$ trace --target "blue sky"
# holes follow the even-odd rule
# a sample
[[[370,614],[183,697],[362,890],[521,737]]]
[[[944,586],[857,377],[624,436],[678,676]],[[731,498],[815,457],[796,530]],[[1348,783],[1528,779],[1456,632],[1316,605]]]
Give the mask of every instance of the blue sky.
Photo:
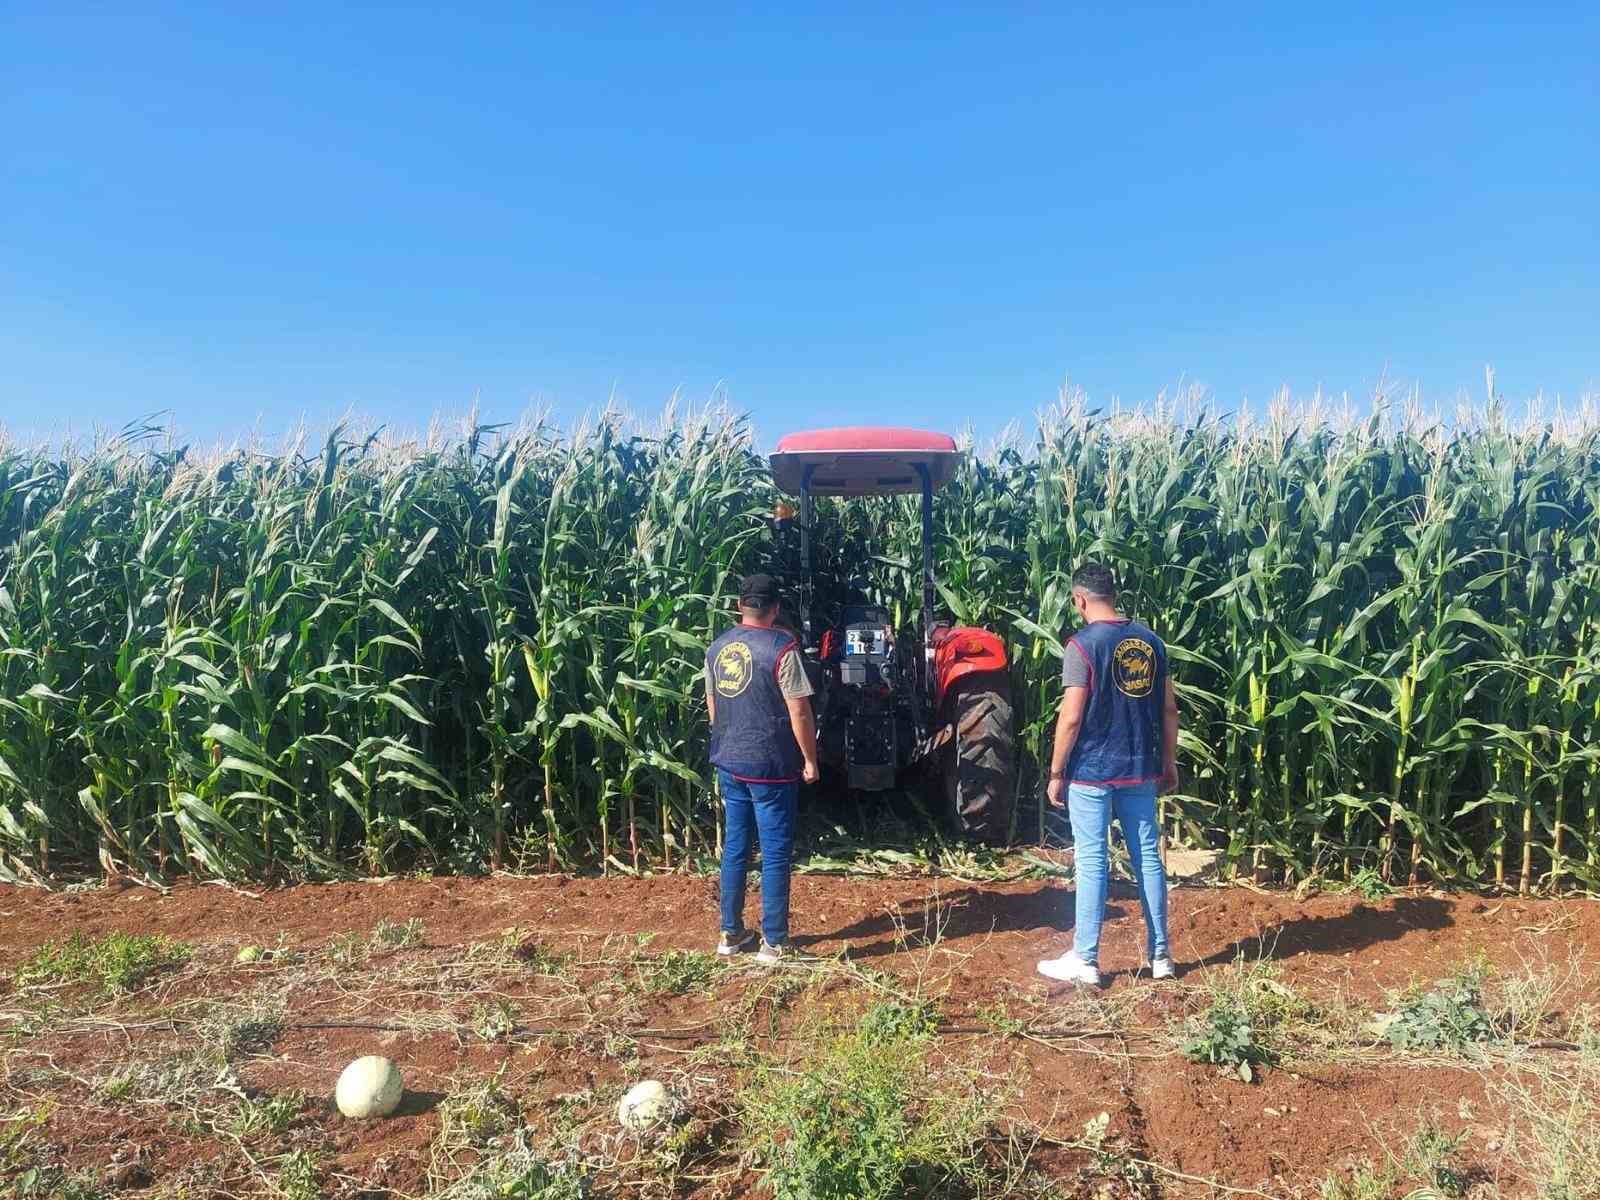
[[[512,419],[537,402],[568,419],[614,394],[651,413],[676,389],[696,401],[719,387],[769,435],[808,425],[870,421],[992,429],[1050,402],[1067,378],[1101,401],[1141,402],[1185,379],[1205,384],[1227,408],[1287,386],[1367,394],[1383,375],[1448,404],[1462,388],[1480,396],[1485,362],[1510,397],[1600,389],[1600,5],[1427,5],[806,7],[586,6],[108,5],[0,3],[0,424],[24,431],[115,425],[158,409],[200,437],[324,422],[347,411],[407,428],[478,402],[486,420]]]

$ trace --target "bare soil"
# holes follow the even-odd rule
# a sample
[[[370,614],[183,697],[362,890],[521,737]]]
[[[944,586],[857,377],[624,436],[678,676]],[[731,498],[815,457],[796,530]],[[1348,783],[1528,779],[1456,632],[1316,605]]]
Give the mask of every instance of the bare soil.
[[[1070,944],[1072,888],[1054,879],[981,884],[945,880],[797,876],[792,897],[796,942],[831,968],[796,967],[806,981],[785,995],[750,961],[723,967],[681,996],[651,990],[652,969],[669,950],[709,951],[716,937],[715,881],[697,877],[432,879],[297,886],[256,894],[207,885],[52,893],[0,887],[0,1052],[0,1172],[58,1163],[118,1195],[267,1195],[277,1190],[286,1154],[305,1148],[325,1194],[415,1196],[438,1190],[472,1164],[473,1150],[441,1151],[441,1101],[494,1074],[536,1141],[576,1127],[590,1158],[617,1166],[596,1188],[634,1195],[746,1195],[758,1178],[739,1146],[732,1100],[747,1065],[720,1051],[737,1027],[755,1052],[782,1060],[860,1007],[861,984],[839,962],[879,972],[886,985],[938,1001],[938,1052],[1005,1093],[1005,1113],[1032,1134],[1031,1162],[1069,1194],[1217,1195],[1225,1187],[1272,1197],[1316,1194],[1322,1181],[1365,1160],[1381,1162],[1426,1122],[1463,1139],[1459,1157],[1471,1176],[1515,1195],[1521,1185],[1498,1153],[1504,1119],[1480,1063],[1400,1057],[1377,1045],[1289,1062],[1248,1084],[1178,1053],[1175,1030],[1206,1005],[1206,983],[1241,959],[1276,963],[1282,985],[1317,1003],[1377,1009],[1397,990],[1438,979],[1477,957],[1510,974],[1541,966],[1563,980],[1549,1004],[1553,1018],[1600,1001],[1584,965],[1600,962],[1600,904],[1409,893],[1372,901],[1330,893],[1302,898],[1238,887],[1177,887],[1171,897],[1171,931],[1181,978],[1167,985],[1139,976],[1144,931],[1132,891],[1115,889],[1102,942],[1108,985],[1094,996],[1040,979],[1033,965]],[[130,996],[104,1000],[91,985],[21,984],[15,974],[46,940],[119,932],[166,935],[194,948],[188,963],[157,973]],[[276,1035],[235,1055],[230,1080],[199,1083],[193,1103],[138,1089],[114,1096],[105,1081],[133,1065],[169,1063],[198,1044],[206,1013],[275,1012]],[[619,1135],[610,1114],[626,1085],[655,1076],[688,1096],[705,1152],[664,1176],[639,1141]],[[382,1122],[346,1122],[330,1104],[334,1081],[349,1060],[375,1052],[396,1060],[409,1089],[400,1113]],[[1096,1181],[1079,1140],[1086,1122],[1103,1111],[1127,1156],[1160,1166],[1142,1183]],[[228,1129],[215,1115],[237,1102],[234,1090],[257,1099],[302,1091],[308,1099],[287,1130],[266,1134]],[[420,922],[415,944],[391,948],[370,945],[377,923]],[[234,962],[244,945],[279,951],[247,965]],[[7,1163],[5,1129],[32,1130]],[[483,1027],[494,1011],[518,1026],[513,1034]]]

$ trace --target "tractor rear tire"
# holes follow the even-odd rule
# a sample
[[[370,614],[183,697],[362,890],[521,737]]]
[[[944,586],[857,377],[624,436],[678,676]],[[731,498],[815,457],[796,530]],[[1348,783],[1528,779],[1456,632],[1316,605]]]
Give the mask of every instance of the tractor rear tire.
[[[1013,713],[1008,676],[1003,671],[971,674],[956,681],[944,701],[952,726],[952,738],[943,749],[941,767],[945,811],[961,836],[996,846],[1009,843],[1015,778]]]

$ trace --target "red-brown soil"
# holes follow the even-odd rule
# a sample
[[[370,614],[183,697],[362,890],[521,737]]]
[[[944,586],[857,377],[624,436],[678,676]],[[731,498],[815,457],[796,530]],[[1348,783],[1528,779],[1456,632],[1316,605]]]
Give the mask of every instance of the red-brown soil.
[[[770,974],[742,964],[683,996],[657,995],[638,984],[651,960],[668,950],[708,950],[716,935],[713,880],[668,877],[428,879],[299,886],[255,895],[206,885],[56,893],[0,887],[0,1117],[48,1112],[10,1169],[52,1160],[97,1176],[109,1192],[212,1195],[265,1194],[287,1148],[313,1149],[327,1194],[424,1194],[461,1165],[438,1160],[439,1100],[494,1073],[538,1137],[579,1113],[596,1156],[626,1161],[639,1150],[604,1131],[620,1091],[637,1078],[673,1079],[695,1099],[695,1118],[727,1132],[738,1071],[706,1054],[744,1004],[757,1050],[783,1058],[817,1022],[848,1019],[852,985],[841,971],[818,977],[802,1002],[767,997]],[[841,955],[937,1000],[943,1025],[937,1051],[1011,1094],[1007,1111],[1043,1132],[1032,1159],[1069,1193],[1087,1189],[1083,1152],[1061,1147],[1102,1111],[1121,1146],[1165,1168],[1148,1187],[1154,1195],[1214,1195],[1206,1181],[1273,1196],[1311,1195],[1328,1175],[1402,1145],[1426,1120],[1464,1138],[1461,1161],[1515,1193],[1518,1182],[1496,1156],[1500,1114],[1479,1070],[1367,1051],[1271,1068],[1252,1086],[1183,1059],[1172,1032],[1205,1004],[1205,982],[1241,958],[1276,962],[1282,983],[1315,1003],[1378,1006],[1396,989],[1437,979],[1478,956],[1506,972],[1550,968],[1565,980],[1550,1007],[1560,1015],[1600,1000],[1581,968],[1600,954],[1600,904],[1409,893],[1371,902],[1337,894],[1300,898],[1239,888],[1175,888],[1170,923],[1181,980],[1166,986],[1135,976],[1144,941],[1136,898],[1116,892],[1102,942],[1109,984],[1095,1000],[1037,977],[1033,963],[1066,949],[1071,927],[1071,887],[1051,880],[976,885],[935,878],[888,880],[800,876],[792,893],[796,940],[815,956]],[[109,1099],[102,1082],[120,1064],[162,1061],[195,1038],[191,1019],[216,1002],[275,1005],[285,1026],[269,1047],[236,1058],[237,1086],[255,1096],[302,1090],[310,1100],[287,1132],[254,1140],[198,1128],[181,1107],[146,1099]],[[189,963],[157,975],[134,995],[106,1003],[84,988],[21,987],[13,975],[42,942],[75,933],[98,937],[114,931],[163,934],[195,948]],[[342,1066],[366,1052],[390,1055],[406,1074],[408,1100],[396,1117],[371,1124],[342,1121],[328,1099]],[[663,1183],[620,1169],[617,1187],[632,1194],[741,1195],[756,1179],[734,1146],[720,1163]],[[421,921],[421,942],[338,965],[327,951],[342,933],[366,942],[377,922]],[[495,1004],[506,1006],[524,1032],[489,1042],[469,1030]],[[486,958],[485,942],[564,960],[548,973],[504,955]],[[287,953],[236,966],[235,951],[247,943]],[[997,1012],[1049,1037],[999,1036]]]

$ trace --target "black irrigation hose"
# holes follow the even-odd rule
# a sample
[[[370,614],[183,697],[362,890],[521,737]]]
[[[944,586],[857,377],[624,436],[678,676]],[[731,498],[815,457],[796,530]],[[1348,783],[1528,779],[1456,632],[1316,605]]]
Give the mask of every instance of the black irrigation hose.
[[[1038,1040],[1101,1039],[1150,1040],[1153,1035],[1141,1030],[1120,1031],[1061,1028],[1025,1029],[1014,1031],[997,1030],[989,1026],[938,1024],[932,1032],[947,1036],[990,1036],[1029,1038]],[[322,1022],[285,1022],[279,1027],[286,1030],[351,1030],[409,1033],[447,1031],[420,1029],[416,1026],[364,1021],[326,1021]],[[179,1023],[170,1020],[129,1026],[107,1025],[94,1028],[52,1031],[63,1036],[155,1029],[176,1033]],[[628,1037],[687,1041],[708,1040],[704,1032],[695,1030],[644,1030],[617,1031]],[[507,1038],[573,1035],[577,1030],[553,1026],[516,1026],[505,1032]],[[1579,1043],[1556,1039],[1539,1039],[1512,1045],[1531,1050],[1579,1053],[1583,1048]],[[827,1032],[850,1032],[855,1026],[834,1025],[822,1027]]]

